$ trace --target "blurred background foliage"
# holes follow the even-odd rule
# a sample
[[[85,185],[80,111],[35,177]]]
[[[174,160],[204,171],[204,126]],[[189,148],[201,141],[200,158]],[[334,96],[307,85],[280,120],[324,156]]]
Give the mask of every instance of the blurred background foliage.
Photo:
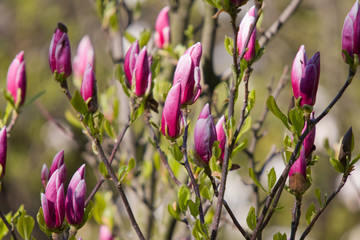
[[[93,158],[87,151],[90,147],[82,133],[67,122],[64,113],[71,107],[52,77],[48,64],[48,47],[57,22],[64,22],[67,26],[73,57],[80,40],[85,34],[89,35],[95,49],[96,61],[96,74],[100,93],[104,93],[110,85],[120,89],[119,84],[114,79],[114,67],[109,52],[109,42],[107,33],[103,31],[92,0],[63,0],[59,1],[43,0],[0,0],[0,88],[5,88],[7,69],[17,53],[24,49],[28,82],[27,100],[41,92],[46,91],[37,101],[25,107],[11,134],[8,145],[7,172],[3,182],[0,197],[0,207],[3,212],[14,211],[23,203],[28,213],[35,217],[40,205],[40,193],[42,186],[40,178],[41,168],[44,163],[50,165],[53,157],[60,149],[64,149],[68,182],[77,168],[87,159]],[[341,55],[341,32],[344,18],[354,3],[354,0],[304,0],[298,10],[267,45],[265,54],[260,61],[255,64],[250,86],[256,90],[256,103],[252,116],[253,120],[257,119],[263,110],[267,94],[267,87],[273,78],[276,83],[283,73],[284,66],[291,68],[293,59],[301,44],[305,45],[309,58],[318,50],[321,54],[321,67],[320,82],[315,109],[316,114],[320,113],[337,93],[347,76],[347,66],[343,61]],[[322,143],[328,138],[331,146],[338,150],[337,144],[351,125],[355,136],[355,156],[360,150],[360,114],[359,110],[360,96],[360,79],[357,74],[352,85],[331,112],[317,127],[316,146],[316,154],[320,155],[319,163],[313,168],[313,185],[304,196],[303,209],[300,225],[300,231],[306,227],[305,212],[311,202],[316,202],[314,191],[317,187],[330,194],[339,182],[339,175],[332,169]],[[329,207],[316,224],[308,239],[357,239],[360,234],[360,171],[359,166],[351,176],[346,188]],[[229,176],[226,199],[243,225],[249,208],[252,204],[253,198],[249,184],[247,156],[240,153],[232,160],[243,167],[238,171],[231,172]],[[131,130],[136,143],[135,150],[138,170],[145,177],[139,182],[129,181],[128,185],[146,186],[148,180],[151,176],[151,162],[157,159],[152,150],[146,149],[148,132],[143,129],[143,120],[138,119]],[[157,0],[127,0],[130,9],[138,8],[134,21],[129,27],[129,31],[136,36],[144,28],[153,30],[157,13],[169,2]],[[160,210],[155,212],[155,239],[162,239],[167,225],[162,225],[170,219],[165,206],[175,199],[176,189],[170,189],[166,173],[163,169],[157,173],[165,184],[158,186],[155,206]],[[259,144],[255,158],[260,162],[264,159],[274,144],[280,150],[285,132],[283,127],[277,119],[270,114],[265,123],[266,135]],[[220,14],[213,61],[215,73],[220,74],[230,66],[232,59],[226,52],[223,45],[224,35],[231,36],[229,18],[224,14]],[[272,234],[278,231],[289,232],[293,202],[293,197],[285,191],[279,205],[286,206],[276,214],[265,234],[267,239],[272,239]],[[290,1],[286,0],[266,0],[264,14],[259,30],[264,31],[275,20]],[[196,0],[192,7],[189,22],[194,28],[193,42],[200,41],[203,14],[205,3],[201,0]],[[145,228],[148,213],[137,192],[129,190],[132,205],[141,227]],[[68,129],[73,131],[76,142],[59,130],[40,113],[42,108]],[[97,239],[97,228],[94,221],[90,221],[79,233],[85,239]],[[232,225],[225,222],[218,239],[231,239],[240,235]],[[279,106],[283,111],[287,109],[292,92],[289,81],[278,101]],[[194,122],[206,101],[204,98],[192,105],[190,134],[193,130]],[[132,232],[128,235],[130,225],[121,219],[116,231],[122,239],[135,237]],[[214,95],[218,100],[217,105],[222,106],[227,94],[222,82],[215,90]],[[86,178],[89,193],[96,182],[97,168],[93,171],[87,167]],[[174,238],[179,239],[186,236],[183,231],[185,224],[177,223]],[[282,161],[279,157],[268,165],[276,167],[278,177],[283,167]],[[124,142],[120,149],[121,155],[124,159],[128,159],[129,146]],[[127,102],[123,100],[120,104],[119,115],[127,115]],[[240,96],[235,109],[235,116],[239,116],[242,101]],[[180,176],[185,176],[178,163],[171,163]],[[46,236],[36,228],[34,235],[37,239],[42,239]],[[0,100],[1,109],[5,109],[5,100]],[[189,147],[193,142],[193,134],[189,135]],[[238,23],[246,11],[239,12]],[[252,5],[251,1],[243,7],[247,10]],[[117,208],[120,212],[124,211],[120,202]],[[172,81],[172,79],[162,79],[160,74],[159,81]],[[163,149],[168,143],[163,140]],[[159,115],[153,114],[155,119],[159,119]],[[130,44],[125,41],[125,49]]]

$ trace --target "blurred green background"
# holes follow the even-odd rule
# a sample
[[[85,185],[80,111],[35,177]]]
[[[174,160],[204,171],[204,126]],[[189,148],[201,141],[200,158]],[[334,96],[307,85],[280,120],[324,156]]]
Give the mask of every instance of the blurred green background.
[[[103,31],[92,0],[63,0],[59,1],[43,0],[0,0],[0,88],[6,88],[6,76],[8,67],[17,53],[24,49],[25,53],[27,80],[27,100],[45,90],[37,104],[33,103],[24,108],[8,142],[8,153],[6,175],[2,180],[2,190],[0,194],[0,207],[3,212],[14,211],[23,203],[28,213],[35,217],[40,205],[40,193],[42,186],[40,177],[42,164],[50,165],[53,157],[60,149],[65,149],[65,158],[68,181],[76,169],[82,164],[87,156],[84,152],[88,147],[86,139],[79,130],[73,129],[75,136],[82,144],[78,145],[48,122],[39,111],[39,104],[67,128],[71,128],[63,114],[71,106],[53,79],[48,64],[48,49],[54,29],[59,20],[67,25],[72,49],[72,57],[75,56],[77,45],[84,34],[89,34],[95,49],[96,61],[96,74],[101,94],[107,87],[115,84],[113,80],[114,65],[110,56],[107,34]],[[320,82],[315,111],[319,115],[346,80],[347,68],[341,57],[341,34],[344,18],[354,3],[354,0],[304,0],[296,12],[266,47],[266,52],[262,59],[255,64],[251,80],[251,88],[256,88],[256,103],[253,114],[253,119],[257,118],[264,107],[267,86],[273,77],[277,83],[285,66],[291,67],[293,59],[301,44],[305,44],[309,59],[317,50],[321,52],[321,67]],[[313,185],[304,196],[303,209],[299,232],[306,227],[305,212],[312,201],[316,202],[314,191],[317,186],[329,195],[339,182],[339,175],[332,169],[322,145],[325,138],[329,138],[330,146],[335,146],[351,125],[355,136],[354,156],[359,152],[360,132],[359,110],[360,96],[360,77],[356,76],[350,88],[328,116],[317,126],[316,153],[321,157],[312,174],[314,181]],[[360,171],[356,168],[347,184],[353,188],[344,189],[344,193],[339,195],[315,225],[308,239],[359,239],[360,233]],[[239,153],[234,160],[243,167],[240,171],[230,173],[226,198],[242,223],[246,226],[245,219],[252,200],[250,188],[242,183],[248,181],[246,156]],[[215,72],[220,74],[231,65],[231,57],[227,55],[223,45],[224,35],[232,36],[229,19],[225,14],[220,14],[214,57]],[[273,144],[280,149],[285,132],[278,119],[269,115],[264,128],[267,134],[260,142],[256,158],[260,161],[265,158]],[[130,27],[134,36],[144,28],[153,30],[157,13],[169,2],[157,0],[141,0],[141,14],[135,20]],[[278,212],[270,223],[271,227],[265,233],[265,239],[272,239],[271,234],[278,231],[289,232],[293,199],[288,193],[284,192],[284,197],[279,204],[286,207]],[[265,30],[275,20],[290,1],[286,0],[265,0],[264,16],[260,30]],[[204,1],[196,0],[191,9],[190,22],[196,27],[200,25],[203,14]],[[285,112],[292,94],[290,81],[281,94],[277,104]],[[81,232],[83,239],[97,239],[97,228],[92,220]],[[220,231],[221,239],[241,238],[230,223]],[[88,167],[86,177],[89,193],[96,182],[93,171]],[[194,120],[205,102],[201,100],[192,106]],[[175,239],[186,236],[180,231],[184,226],[179,222]],[[36,225],[34,235],[38,239],[46,238]],[[282,166],[280,160],[269,165],[277,166],[279,176]],[[236,116],[239,116],[242,101],[238,101],[235,111]],[[127,0],[130,9],[135,7],[136,0]],[[194,41],[200,41],[200,30],[194,34]],[[140,225],[147,223],[139,211]],[[249,195],[237,199],[246,188]],[[0,100],[2,113],[5,108],[5,100]],[[128,147],[124,144],[120,151],[126,151]],[[246,10],[252,5],[251,1],[245,6]],[[159,196],[158,206],[164,203]],[[242,17],[245,10],[238,15]],[[118,226],[120,232],[125,230]],[[141,126],[141,122],[134,125]]]

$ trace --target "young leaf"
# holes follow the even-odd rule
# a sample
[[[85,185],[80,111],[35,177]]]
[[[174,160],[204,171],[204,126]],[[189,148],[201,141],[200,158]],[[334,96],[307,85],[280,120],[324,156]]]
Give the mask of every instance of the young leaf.
[[[88,112],[88,108],[84,100],[80,94],[78,90],[76,90],[74,95],[71,100],[71,103],[75,110],[80,113],[84,115]]]
[[[170,144],[169,149],[172,154],[172,155],[176,161],[180,162],[183,158],[183,155],[178,145],[176,144],[172,145],[171,146]]]
[[[246,148],[247,144],[248,144],[248,140],[246,138],[232,151],[231,155],[231,159],[232,158],[239,152]]]
[[[110,123],[106,118],[104,121],[104,125],[103,125],[106,132],[109,136],[111,138],[115,140],[116,138],[116,136],[113,128]]]
[[[266,191],[260,183],[257,178],[253,169],[251,168],[249,168],[249,175],[255,184],[259,187],[265,192],[266,192]]]
[[[108,175],[108,172],[104,163],[102,162],[100,162],[99,167],[98,165],[99,171],[104,177],[105,179]]]
[[[22,237],[26,240],[30,240],[31,239],[31,235],[35,222],[33,218],[31,216],[27,215],[26,216],[26,211],[23,211],[20,216],[17,222],[16,226],[17,230]]]
[[[240,139],[240,137],[250,129],[252,124],[252,120],[250,116],[246,118],[238,135],[236,142]]]
[[[127,31],[124,32],[124,37],[131,43],[135,42],[136,40],[136,38],[131,34]]]
[[[359,154],[351,161],[350,166],[353,166],[360,158],[360,154]]]
[[[188,201],[188,205],[190,210],[191,215],[196,218],[199,214],[199,205],[198,203],[194,203],[191,199]]]
[[[47,229],[43,213],[42,207],[41,206],[37,214],[37,221],[40,228],[43,232],[49,236],[51,235],[51,232]]]
[[[312,202],[308,209],[306,213],[306,217],[305,215],[307,223],[307,224],[311,224],[310,223],[315,215],[316,213],[314,202],[313,204]]]
[[[180,212],[179,212],[177,207],[175,205],[176,211],[171,204],[168,204],[168,211],[171,216],[178,220],[182,220],[180,218]]]
[[[345,172],[345,168],[344,167],[337,159],[331,158],[330,157],[330,162],[333,167],[336,171],[340,173],[344,173]]]
[[[232,38],[230,37],[225,36],[224,45],[226,50],[230,56],[232,56],[234,52],[234,43]]]
[[[268,174],[268,191],[271,192],[271,190],[275,184],[276,180],[276,173],[274,169],[274,167],[273,167]]]
[[[136,165],[136,162],[134,158],[130,158],[127,168],[127,172],[131,171]]]
[[[286,233],[282,234],[279,232],[275,234],[274,233],[273,240],[287,240],[287,236]]]
[[[151,34],[151,32],[149,30],[145,29],[140,33],[139,44],[140,48],[143,48],[141,47],[146,46],[150,38]]]
[[[304,127],[304,123],[303,112],[299,109],[294,108],[289,111],[289,117],[291,122],[295,129],[297,134],[300,136],[303,128]]]
[[[320,207],[323,207],[321,196],[321,191],[318,187],[317,189],[316,187],[315,194],[318,200]]]
[[[257,221],[255,213],[255,208],[253,207],[251,207],[249,211],[246,219],[248,227],[252,230],[254,230],[257,224]]]
[[[187,186],[183,185],[182,185],[179,190],[178,193],[179,207],[182,212],[185,212],[187,208],[188,204],[188,200],[190,199],[190,191]]]
[[[250,112],[254,106],[256,98],[255,95],[255,89],[252,89],[249,94],[248,96],[248,100],[247,111]]]
[[[278,118],[282,121],[286,128],[290,130],[290,127],[289,127],[287,118],[285,114],[283,114],[277,105],[275,100],[273,96],[269,96],[268,100],[267,100],[266,104],[269,110]]]

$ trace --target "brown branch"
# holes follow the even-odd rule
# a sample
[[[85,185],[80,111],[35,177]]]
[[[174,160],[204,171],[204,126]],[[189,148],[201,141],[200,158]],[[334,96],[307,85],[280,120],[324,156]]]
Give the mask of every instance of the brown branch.
[[[2,213],[0,209],[0,217],[8,229],[11,235],[14,240],[17,240],[17,238],[15,234],[15,232],[13,228],[7,220],[3,213]]]
[[[290,240],[295,240],[296,233],[299,223],[301,212],[301,210],[302,196],[296,196],[295,198],[294,207],[292,215],[293,215],[291,226],[291,233]]]

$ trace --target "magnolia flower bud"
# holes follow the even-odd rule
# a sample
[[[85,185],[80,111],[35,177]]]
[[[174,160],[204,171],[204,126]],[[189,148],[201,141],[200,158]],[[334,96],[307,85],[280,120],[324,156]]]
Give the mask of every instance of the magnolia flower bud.
[[[20,106],[24,103],[26,92],[26,75],[25,66],[24,55],[24,51],[21,51],[21,52],[17,54],[15,58],[12,62],[8,70],[7,77],[7,90],[10,92],[14,99],[14,102],[17,103],[19,102],[19,106]],[[20,89],[21,90],[21,94],[19,100],[18,97],[18,89]]]
[[[305,150],[306,149],[302,148],[299,158],[294,162],[290,169],[289,174],[289,186],[295,193],[302,194],[306,189],[306,161]]]
[[[303,146],[305,153],[305,157],[308,158],[312,152],[314,149],[315,151],[315,146],[314,144],[316,132],[316,126],[314,126],[307,136],[305,138],[303,142]],[[303,133],[307,127],[307,123],[306,121],[302,132]],[[314,112],[312,112],[311,116],[311,120],[315,119],[314,118]]]
[[[355,53],[356,54],[359,55],[360,51],[360,18],[359,5],[359,1],[357,0],[354,4],[353,6],[346,17],[344,22],[342,34],[342,50],[346,50],[353,59]],[[344,54],[343,53],[343,58],[347,63],[347,59],[346,59]]]
[[[352,130],[352,127],[350,127],[350,128],[347,132],[343,138],[340,149],[339,158],[340,163],[345,167],[347,162],[347,158],[350,162],[351,160],[351,153],[353,145],[354,138]]]
[[[7,147],[7,135],[6,126],[5,126],[1,129],[0,134],[0,180],[5,174],[6,163]]]
[[[101,225],[99,231],[99,240],[112,240],[115,238],[112,235],[112,234],[109,228],[105,225]]]
[[[155,27],[155,45],[160,49],[164,48],[168,46],[170,42],[170,29],[169,12],[170,8],[166,5],[159,13],[156,20]]]
[[[58,169],[60,169],[60,167],[65,166],[64,161],[64,150],[62,150],[58,152],[53,159],[52,164],[50,168],[50,172],[49,177],[50,178],[54,172]],[[65,168],[66,170],[66,167]]]
[[[83,98],[85,102],[87,102],[89,112],[96,112],[98,108],[97,95],[97,86],[95,76],[93,69],[93,67],[89,64],[87,67],[86,71],[84,73],[83,79],[81,85],[80,93]]]
[[[67,28],[63,23],[58,23],[57,28],[56,28],[51,41],[49,51],[49,62],[50,68],[53,74],[56,70],[58,74],[64,74],[65,78],[72,74],[71,59],[71,54],[70,43],[67,34]]]
[[[48,228],[52,230],[58,229],[62,226],[65,216],[65,199],[63,183],[61,178],[60,169],[57,169],[52,175],[47,185],[45,190],[45,194],[41,193],[41,201],[45,222]]]
[[[78,46],[77,51],[77,55],[74,57],[72,66],[73,66],[74,77],[78,78],[82,78],[88,65],[89,64],[94,67],[95,61],[95,56],[93,47],[89,36],[85,35],[81,40]]]
[[[201,43],[197,43],[188,49],[183,56],[181,56],[179,60],[174,74],[173,85],[177,83],[181,83],[181,105],[190,105],[194,103],[199,97],[201,92],[200,77],[201,77],[200,72],[199,64],[201,57],[202,52],[202,48]]]
[[[48,169],[46,164],[43,164],[41,173],[41,177],[42,183],[45,189],[47,184],[47,183],[49,179],[49,173],[50,175],[49,169]]]
[[[196,123],[194,131],[194,138],[195,148],[197,153],[202,160],[206,163],[208,163],[212,155],[212,147],[214,142],[216,141],[217,135],[213,118],[210,111],[210,107],[208,103],[207,103],[202,110]]]
[[[237,37],[237,41],[238,51],[240,55],[245,48],[249,48],[248,49],[244,56],[244,59],[249,62],[254,59],[255,55],[256,39],[256,26],[254,29],[252,33],[251,34],[250,39],[247,46],[245,46],[246,42],[249,32],[252,27],[256,22],[257,12],[257,11],[254,5],[245,15],[241,22],[239,27],[239,31]]]
[[[242,6],[243,5],[247,3],[249,1],[247,0],[231,0],[232,5],[236,7]]]
[[[139,53],[139,43],[137,39],[130,47],[126,53],[124,63],[124,70],[126,78],[126,81],[125,81],[128,88],[131,88],[132,82],[132,77],[134,69],[135,69],[136,59]]]
[[[80,225],[83,220],[84,210],[85,204],[86,188],[86,184],[84,179],[85,169],[85,164],[83,164],[75,173],[72,178],[69,184],[66,196],[65,204],[66,216],[68,223],[72,225]]]
[[[320,53],[318,52],[308,61],[306,55],[305,48],[302,44],[294,60],[292,68],[291,77],[292,87],[295,99],[301,97],[300,106],[309,105],[313,106],[316,101],[316,96],[318,87],[320,72]]]
[[[225,116],[223,115],[218,121],[215,128],[216,128],[217,140],[218,142],[219,140],[219,147],[221,150],[220,160],[222,163],[224,156],[225,150],[226,138],[226,134],[224,130],[223,124],[225,123]]]
[[[161,132],[162,132],[164,136],[169,138],[174,139],[178,138],[181,134],[181,98],[181,87],[180,83],[175,84],[177,85],[172,86],[172,87],[168,93],[164,106],[162,114],[161,127]]]

